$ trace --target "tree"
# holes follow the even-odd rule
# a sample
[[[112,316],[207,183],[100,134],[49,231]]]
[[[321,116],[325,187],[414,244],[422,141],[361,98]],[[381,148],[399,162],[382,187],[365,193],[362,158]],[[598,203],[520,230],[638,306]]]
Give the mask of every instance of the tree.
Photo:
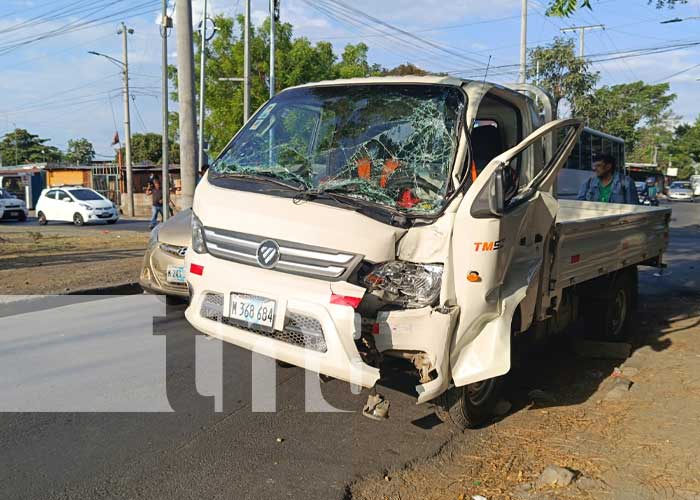
[[[243,124],[243,85],[239,82],[219,80],[223,78],[243,76],[244,47],[242,37],[244,22],[243,15],[235,19],[218,15],[214,20],[217,27],[217,34],[207,45],[206,79],[205,140],[209,145],[209,157],[216,156]],[[386,70],[380,66],[368,63],[368,47],[362,43],[346,46],[340,58],[334,53],[332,45],[327,42],[312,43],[305,37],[294,38],[292,25],[288,23],[276,23],[276,90],[311,82],[337,78],[348,78],[383,74]],[[269,94],[269,20],[265,20],[260,27],[253,26],[250,31],[251,71],[251,110],[253,111],[267,101]],[[173,85],[177,89],[177,68],[170,66],[169,77]],[[200,33],[195,33],[195,46],[198,53],[201,46]],[[199,75],[199,58],[195,59],[195,71]],[[199,82],[197,78],[196,84],[198,96]],[[176,91],[171,97],[177,101]],[[173,128],[172,133],[177,136],[177,129]]]
[[[7,134],[0,143],[0,156],[4,164],[20,164],[31,163],[54,162],[60,161],[62,156],[58,148],[45,144],[51,139],[44,139],[35,134],[31,134],[25,129],[18,128]]]
[[[589,126],[625,139],[627,151],[634,151],[643,135],[662,135],[667,128],[665,124],[672,116],[670,106],[676,98],[675,94],[669,93],[669,84],[665,83],[653,85],[639,81],[630,83],[602,87],[596,90],[589,98],[581,102],[582,106],[578,110],[578,116],[584,118]]]
[[[137,133],[132,135],[131,143],[132,163],[157,164],[162,164],[162,135],[157,133]],[[179,159],[179,144],[170,137],[169,149],[170,163],[178,163]],[[125,157],[124,148],[122,148],[122,157]]]
[[[578,8],[587,8],[592,11],[591,0],[550,0],[546,14],[552,16],[567,17],[574,13]],[[660,8],[667,7],[671,8],[678,4],[683,4],[687,3],[687,0],[647,0],[647,4],[655,4],[656,8]]]
[[[388,70],[384,70],[382,74],[386,76],[400,76],[411,75],[424,76],[430,74],[428,71],[422,69],[411,63],[405,63]]]
[[[552,44],[545,46],[539,46],[530,50],[528,55],[529,59],[527,77],[532,81],[547,90],[554,98],[555,109],[558,110],[561,100],[568,101],[572,115],[576,115],[577,109],[583,105],[583,101],[590,95],[599,79],[599,73],[592,71],[586,60],[576,56],[574,40],[557,36]]]
[[[65,155],[65,160],[72,164],[80,164],[85,165],[91,163],[95,156],[94,148],[91,142],[84,138],[80,138],[78,139],[72,139],[68,141],[67,148]]]

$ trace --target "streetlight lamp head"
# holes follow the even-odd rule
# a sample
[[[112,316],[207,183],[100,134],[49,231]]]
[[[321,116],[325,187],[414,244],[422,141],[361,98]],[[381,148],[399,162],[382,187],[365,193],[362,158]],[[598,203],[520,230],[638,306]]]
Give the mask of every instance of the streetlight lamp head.
[[[665,20],[660,22],[660,24],[666,24],[682,22],[684,20],[678,17],[676,18]]]

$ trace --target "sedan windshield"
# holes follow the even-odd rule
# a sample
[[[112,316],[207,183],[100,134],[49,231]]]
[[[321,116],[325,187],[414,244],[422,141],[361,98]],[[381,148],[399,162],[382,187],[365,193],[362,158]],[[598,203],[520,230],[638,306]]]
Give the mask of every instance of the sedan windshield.
[[[458,133],[465,97],[458,88],[437,85],[338,85],[334,86],[301,88],[285,91],[273,99],[253,117],[211,167],[212,176],[254,176],[281,182],[301,191],[316,194],[327,193],[361,201],[372,202],[393,210],[420,215],[438,212],[445,202],[458,143]]]
[[[670,187],[672,189],[691,189],[691,185],[690,182],[673,182]]]
[[[91,190],[87,189],[77,189],[75,190],[71,190],[70,192],[77,200],[82,201],[100,201],[104,199],[97,193]]]

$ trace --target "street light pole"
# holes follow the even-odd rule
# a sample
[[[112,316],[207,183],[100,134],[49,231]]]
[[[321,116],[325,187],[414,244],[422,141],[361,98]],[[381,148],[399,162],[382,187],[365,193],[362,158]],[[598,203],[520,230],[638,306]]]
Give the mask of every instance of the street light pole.
[[[275,94],[275,36],[276,14],[276,0],[269,0],[270,18],[270,52],[269,56],[270,60],[269,81],[269,97],[272,98]]]
[[[167,6],[168,0],[162,0],[162,7],[161,31],[162,41],[162,180],[163,214],[162,212],[163,221],[167,220],[169,216],[169,203],[171,186],[169,184],[169,120],[168,97],[168,61],[167,48],[168,28],[172,26],[172,22],[167,13]]]
[[[527,50],[527,18],[528,0],[521,0],[521,22],[520,45],[520,60],[519,83],[526,83]]]
[[[128,34],[133,34],[134,30],[126,27],[125,23],[121,22],[121,27],[116,33],[123,35],[123,65],[124,87],[123,98],[124,96],[124,119],[125,141],[125,150],[127,201],[127,214],[132,217],[135,215],[134,206],[133,179],[131,148],[130,113],[129,94],[128,52],[128,42],[127,38]]]
[[[201,24],[201,38],[200,43],[201,47],[200,54],[200,79],[199,112],[198,147],[198,170],[200,176],[204,166],[204,159],[205,155],[204,148],[204,126],[205,104],[205,76],[206,48],[207,36],[206,32],[207,10],[207,0],[204,0],[203,7],[203,12]]]
[[[243,91],[244,97],[243,109],[244,123],[248,121],[250,114],[250,16],[251,0],[245,0],[244,29],[244,72],[243,70],[244,87]]]

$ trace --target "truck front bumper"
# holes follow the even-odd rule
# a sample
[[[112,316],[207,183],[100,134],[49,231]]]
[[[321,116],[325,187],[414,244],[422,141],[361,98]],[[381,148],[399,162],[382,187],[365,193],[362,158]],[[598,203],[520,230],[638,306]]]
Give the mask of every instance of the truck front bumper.
[[[206,334],[257,353],[364,387],[373,387],[379,378],[379,370],[363,362],[353,339],[360,336],[361,318],[351,306],[331,304],[331,283],[222,260],[207,254],[195,254],[189,251],[184,265],[189,272],[192,263],[201,268],[201,276],[191,272],[187,273],[191,296],[190,305],[186,311],[186,318],[196,329]],[[275,313],[272,331],[232,322],[228,317],[231,293],[246,294],[275,301]]]

